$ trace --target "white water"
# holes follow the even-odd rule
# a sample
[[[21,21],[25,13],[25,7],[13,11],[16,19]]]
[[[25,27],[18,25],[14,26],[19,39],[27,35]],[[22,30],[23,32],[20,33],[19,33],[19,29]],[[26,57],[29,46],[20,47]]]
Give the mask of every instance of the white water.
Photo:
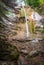
[[[24,11],[25,16],[26,26],[26,36],[29,37],[29,33],[28,24],[26,12],[24,6],[22,6],[22,7]]]
[[[26,37],[29,37],[29,33],[28,24],[27,18],[26,11],[24,7],[25,6],[25,2],[22,0],[17,0],[18,6],[22,6],[24,12],[26,24]]]

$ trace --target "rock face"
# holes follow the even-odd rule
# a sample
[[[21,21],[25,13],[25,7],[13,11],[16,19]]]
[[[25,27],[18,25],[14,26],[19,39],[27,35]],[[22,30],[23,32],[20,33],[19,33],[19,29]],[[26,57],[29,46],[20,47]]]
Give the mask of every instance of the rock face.
[[[14,35],[14,38],[11,39],[11,37],[10,37],[10,40],[8,39],[8,37],[10,35],[10,33],[13,34],[13,33],[10,32],[10,31],[6,30],[6,27],[4,29],[2,25],[1,31],[2,33],[0,33],[0,58],[1,60],[9,60],[9,61],[13,61],[18,59],[19,62],[18,64],[21,63],[21,64],[25,64],[25,65],[34,65],[35,64],[35,65],[39,65],[40,63],[39,62],[41,61],[41,63],[43,63],[44,64],[43,60],[44,61],[44,50],[43,49],[44,49],[44,47],[43,46],[44,44],[43,43],[44,43],[44,41],[37,41],[37,42],[35,41],[35,43],[34,42],[32,42],[32,39],[28,38],[21,39],[22,38],[18,39],[19,37],[16,40]],[[21,54],[21,56],[19,55],[19,52],[22,52],[22,54],[20,53]],[[18,59],[18,56],[19,56],[19,59]],[[19,49],[17,50],[17,48]],[[18,50],[20,51],[18,52]],[[25,53],[25,51],[27,52]],[[3,52],[2,54],[1,52]],[[7,32],[9,32],[7,33]],[[8,42],[10,42],[8,43]],[[16,47],[18,47],[16,48]],[[40,59],[40,58],[42,58]],[[19,60],[19,59],[21,59]],[[3,30],[4,30],[4,31]],[[3,32],[2,31],[3,31]],[[29,39],[30,39],[30,40]],[[23,50],[23,51],[22,51]]]
[[[34,20],[39,21],[43,19],[42,16],[41,16],[36,12],[32,12],[31,18]]]
[[[44,65],[44,51],[43,48],[44,50],[43,46],[44,42],[40,40],[39,41],[34,43],[30,41],[33,41],[31,40],[23,39],[25,40],[21,39],[18,39],[20,40],[16,39],[14,40],[13,41],[13,45],[15,45],[17,47],[20,52],[20,53],[18,61],[18,65],[23,65],[21,64],[28,65],[36,65],[43,64]],[[40,62],[41,62],[41,63],[40,64]]]
[[[23,18],[21,17],[20,19],[19,17],[15,17],[15,18],[14,17],[12,18],[13,15],[10,13],[9,14],[11,14],[11,15],[8,15],[8,18],[7,17],[4,18],[4,17],[1,18],[1,23],[0,23],[0,60],[2,60],[5,61],[6,60],[6,61],[17,61],[18,60],[18,63],[19,65],[39,65],[39,63],[40,61],[44,63],[43,61],[44,61],[44,44],[43,44],[44,42],[39,42],[39,41],[35,40],[35,42],[32,42],[33,40],[29,38],[25,38],[25,37],[23,37],[22,32],[23,32],[23,34],[26,34],[23,32],[23,29],[24,29],[24,31],[26,30],[24,28],[25,26],[24,24],[25,23],[25,17]],[[6,2],[6,0],[3,0],[4,2]],[[23,23],[23,25],[21,23],[18,22],[22,22]],[[11,7],[14,8],[14,5]],[[11,2],[9,6],[11,6]],[[16,9],[16,13],[17,13],[17,9]],[[18,36],[17,36],[17,33],[18,33]],[[19,52],[20,52],[20,55],[19,55]],[[16,25],[18,25],[17,27]],[[14,2],[12,3],[13,4]],[[21,30],[22,29],[22,31]],[[9,3],[9,2],[8,2]],[[10,10],[10,9],[9,9]],[[30,15],[30,14],[29,14]],[[7,19],[6,19],[7,18]],[[8,18],[9,18],[9,19]],[[14,19],[13,19],[14,18]],[[7,19],[8,19],[8,20]],[[23,21],[23,22],[22,22]],[[21,38],[22,38],[22,39]]]
[[[0,38],[0,61],[16,61],[18,58],[19,54],[18,49],[9,42],[5,35],[1,35]]]
[[[33,56],[33,57],[39,54],[38,53],[35,49],[33,52],[32,50],[29,54],[29,56]]]

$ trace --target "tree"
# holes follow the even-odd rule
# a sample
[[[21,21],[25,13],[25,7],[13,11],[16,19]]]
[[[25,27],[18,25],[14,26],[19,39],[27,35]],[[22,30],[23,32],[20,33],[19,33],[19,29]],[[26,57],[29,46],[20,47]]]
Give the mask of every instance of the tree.
[[[32,7],[35,7],[33,8],[38,7],[42,4],[44,4],[44,0],[25,0],[26,3]]]
[[[26,3],[31,7],[34,9],[40,14],[44,15],[44,0],[25,0],[25,4]]]
[[[24,1],[32,7],[35,7],[39,6],[39,0],[26,0]]]

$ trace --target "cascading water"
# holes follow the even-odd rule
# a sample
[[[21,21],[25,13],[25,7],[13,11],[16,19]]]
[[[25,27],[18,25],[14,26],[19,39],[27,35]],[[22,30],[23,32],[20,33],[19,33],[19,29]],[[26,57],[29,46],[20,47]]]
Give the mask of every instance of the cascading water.
[[[24,12],[26,24],[26,36],[29,37],[29,33],[28,24],[26,12],[24,7],[22,3],[22,7]]]
[[[26,3],[22,0],[16,0],[18,1],[18,5],[21,6],[22,6],[24,12],[26,24],[26,37],[29,37],[29,33],[28,24],[27,18],[26,11],[24,7],[25,4],[26,6]]]

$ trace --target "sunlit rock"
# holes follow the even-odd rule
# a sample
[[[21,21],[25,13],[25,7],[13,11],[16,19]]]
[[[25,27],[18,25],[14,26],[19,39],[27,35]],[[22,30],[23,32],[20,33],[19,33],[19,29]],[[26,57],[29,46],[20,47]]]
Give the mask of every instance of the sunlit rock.
[[[33,20],[39,21],[44,18],[41,17],[43,16],[41,16],[36,12],[32,12],[31,17]]]
[[[16,15],[14,13],[10,12],[9,11],[7,15],[6,13],[6,16],[13,20],[15,17],[16,19]]]
[[[22,48],[21,53],[26,54],[28,54],[28,52],[26,48]]]

